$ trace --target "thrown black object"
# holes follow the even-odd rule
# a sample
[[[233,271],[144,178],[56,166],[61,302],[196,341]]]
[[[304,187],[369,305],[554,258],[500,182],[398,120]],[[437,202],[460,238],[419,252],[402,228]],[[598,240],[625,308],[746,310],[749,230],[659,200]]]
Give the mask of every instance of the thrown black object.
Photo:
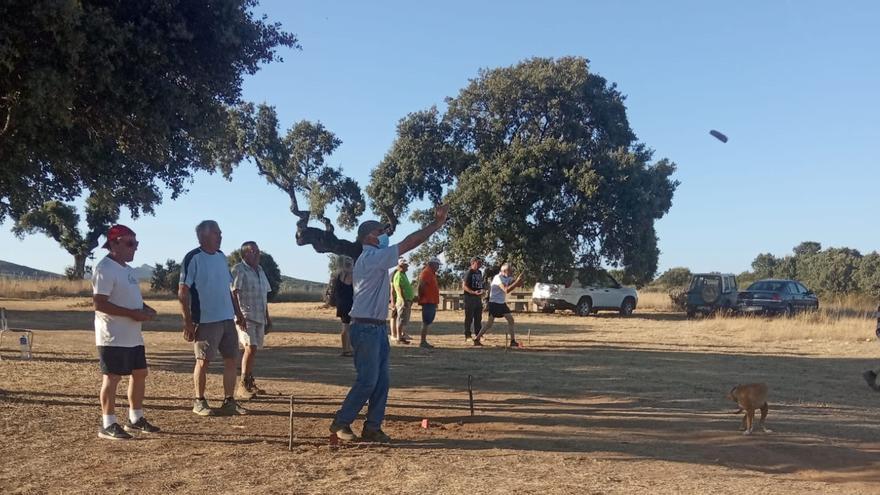
[[[727,136],[720,132],[716,130],[710,130],[710,135],[711,135],[719,140],[725,144],[728,140]]]

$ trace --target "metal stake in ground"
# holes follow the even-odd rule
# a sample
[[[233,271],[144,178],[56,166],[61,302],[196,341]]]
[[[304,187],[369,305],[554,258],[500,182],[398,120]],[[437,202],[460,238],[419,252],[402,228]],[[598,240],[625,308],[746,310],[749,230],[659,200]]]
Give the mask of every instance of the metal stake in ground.
[[[531,329],[528,329],[527,345],[530,346],[531,346],[531,340],[530,342],[531,333]]]
[[[288,450],[292,452],[293,444],[293,429],[294,407],[294,397],[295,396],[291,395],[289,405],[289,441]]]
[[[474,415],[474,403],[472,385],[473,377],[472,375],[468,375],[467,383],[469,396],[470,416],[473,417]]]

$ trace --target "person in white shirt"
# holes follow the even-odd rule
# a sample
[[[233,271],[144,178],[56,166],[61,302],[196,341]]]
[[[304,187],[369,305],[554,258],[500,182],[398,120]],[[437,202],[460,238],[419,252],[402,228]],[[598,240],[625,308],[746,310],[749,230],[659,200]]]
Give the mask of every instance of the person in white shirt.
[[[260,264],[261,252],[255,241],[247,241],[241,245],[242,260],[232,268],[233,285],[233,296],[237,301],[246,322],[245,326],[237,325],[239,343],[245,348],[241,363],[242,375],[236,392],[241,398],[250,399],[258,395],[266,395],[265,391],[257,386],[253,374],[256,351],[263,348],[265,336],[271,329],[271,320],[268,310],[268,293],[272,291],[268,279]]]
[[[97,263],[93,271],[93,298],[95,313],[95,328],[96,342],[103,379],[100,391],[100,399],[102,410],[102,427],[97,435],[101,438],[116,440],[132,439],[128,432],[156,433],[159,429],[148,422],[144,416],[143,407],[147,369],[144,342],[141,331],[143,322],[155,318],[156,311],[144,303],[137,278],[133,270],[127,263],[132,261],[138,246],[135,232],[123,225],[114,225],[108,231],[104,248],[109,250],[108,255]],[[115,416],[115,401],[117,388],[122,376],[130,376],[128,391],[129,409],[129,422],[121,428]]]
[[[507,320],[510,339],[509,343],[510,347],[519,347],[519,343],[515,340],[514,325],[514,320],[510,310],[506,303],[506,298],[508,294],[523,284],[522,273],[515,279],[511,276],[509,264],[502,264],[500,272],[493,277],[490,287],[490,294],[488,306],[489,319],[486,325],[477,335],[474,339],[474,345],[481,346],[481,339],[484,334],[492,328],[495,318],[503,317]]]

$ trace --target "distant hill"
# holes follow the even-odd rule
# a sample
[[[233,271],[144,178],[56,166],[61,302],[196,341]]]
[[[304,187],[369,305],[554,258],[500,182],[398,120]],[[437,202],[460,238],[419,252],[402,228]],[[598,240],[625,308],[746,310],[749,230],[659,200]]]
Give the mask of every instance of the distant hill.
[[[281,285],[282,291],[297,292],[320,292],[324,290],[326,283],[320,282],[315,282],[282,275],[282,283]]]
[[[63,278],[62,275],[8,262],[0,260],[0,277],[16,278],[45,279],[54,279]]]

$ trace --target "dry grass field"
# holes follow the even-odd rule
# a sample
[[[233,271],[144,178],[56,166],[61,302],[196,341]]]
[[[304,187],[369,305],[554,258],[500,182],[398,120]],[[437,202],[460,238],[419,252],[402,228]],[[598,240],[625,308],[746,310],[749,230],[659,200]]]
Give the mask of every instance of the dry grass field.
[[[860,311],[827,310],[790,319],[729,318],[688,320],[668,309],[661,297],[649,296],[633,317],[516,314],[519,336],[526,348],[506,351],[500,325],[482,349],[464,344],[458,312],[440,312],[434,330],[435,351],[396,345],[392,348],[392,386],[385,429],[395,440],[391,446],[353,443],[331,448],[327,426],[354,376],[351,360],[339,357],[338,322],[331,311],[312,303],[272,304],[276,327],[257,363],[261,385],[274,395],[247,402],[250,416],[202,418],[190,413],[192,350],[181,338],[176,304],[172,301],[150,301],[161,312],[158,320],[144,325],[150,371],[147,389],[146,414],[164,432],[123,443],[97,439],[100,414],[96,396],[100,379],[95,356],[91,309],[88,298],[0,299],[10,313],[10,325],[35,329],[35,359],[19,362],[17,347],[6,339],[0,357],[0,493],[469,493],[708,493],[880,493],[880,395],[867,388],[860,374],[880,360],[880,346],[873,338],[873,323]],[[743,436],[724,393],[737,382],[764,381],[770,386],[769,432]],[[220,403],[220,367],[214,365],[209,376],[208,395],[213,406]],[[295,395],[294,448],[288,452],[288,396]],[[469,414],[466,384],[468,374],[474,375],[475,416]],[[118,397],[119,415],[127,413],[124,396]],[[427,430],[419,426],[424,417],[432,422]]]

